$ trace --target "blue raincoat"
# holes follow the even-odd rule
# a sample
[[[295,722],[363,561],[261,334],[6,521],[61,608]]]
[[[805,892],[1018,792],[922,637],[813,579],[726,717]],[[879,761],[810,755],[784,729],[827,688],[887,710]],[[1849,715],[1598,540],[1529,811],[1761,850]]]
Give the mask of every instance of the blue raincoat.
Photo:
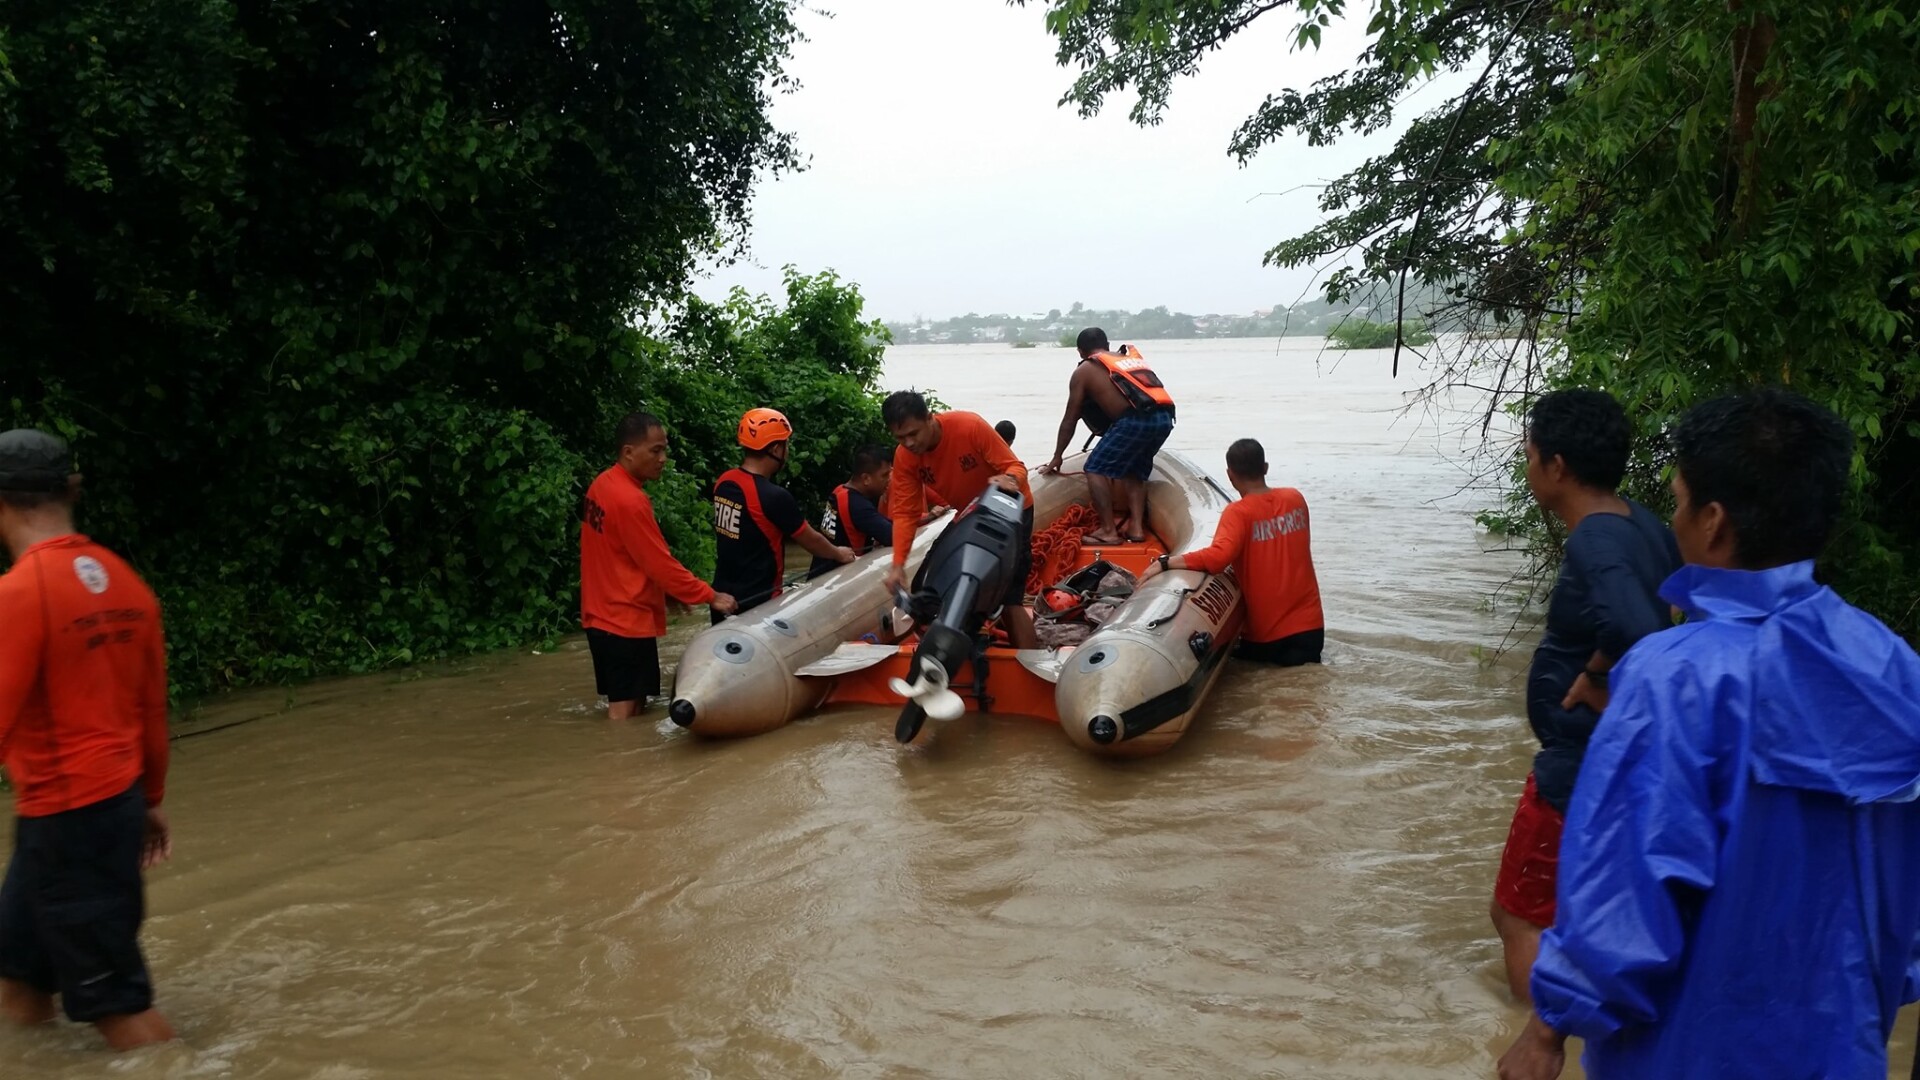
[[[1886,1077],[1886,1045],[1898,1007],[1920,995],[1920,658],[1897,635],[1813,581],[1811,561],[1756,572],[1684,567],[1663,585],[1662,595],[1688,613],[1688,625],[1644,638],[1615,670],[1612,696],[1587,755],[1567,818],[1561,855],[1556,926],[1545,933],[1531,983],[1536,1010],[1549,1027],[1585,1038],[1591,1078],[1785,1078],[1819,1080]]]

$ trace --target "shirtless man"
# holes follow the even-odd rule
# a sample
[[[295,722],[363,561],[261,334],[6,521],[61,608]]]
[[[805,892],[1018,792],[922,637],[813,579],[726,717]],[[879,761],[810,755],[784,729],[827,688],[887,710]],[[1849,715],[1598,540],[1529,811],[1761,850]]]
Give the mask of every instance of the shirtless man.
[[[1040,468],[1041,473],[1058,473],[1066,450],[1082,420],[1102,439],[1085,465],[1093,505],[1100,520],[1100,530],[1085,537],[1086,542],[1107,545],[1144,540],[1146,487],[1154,458],[1174,427],[1175,409],[1170,394],[1136,349],[1126,345],[1115,354],[1103,329],[1091,326],[1080,333],[1077,345],[1081,359],[1070,378],[1068,398],[1052,459]],[[1124,535],[1116,516],[1116,501],[1127,515]]]

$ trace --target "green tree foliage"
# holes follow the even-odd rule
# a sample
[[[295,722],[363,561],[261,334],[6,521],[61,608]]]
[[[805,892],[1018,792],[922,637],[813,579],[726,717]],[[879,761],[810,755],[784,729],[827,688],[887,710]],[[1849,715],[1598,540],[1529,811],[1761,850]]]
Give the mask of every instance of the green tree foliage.
[[[856,293],[827,278],[793,280],[785,309],[737,298],[717,311],[696,303],[655,343],[633,327],[679,303],[696,257],[741,235],[754,178],[794,165],[791,142],[767,120],[792,40],[791,0],[283,0],[12,0],[0,12],[0,422],[46,424],[73,439],[89,477],[85,525],[148,572],[166,601],[177,676],[186,691],[489,648],[546,634],[572,620],[577,496],[605,461],[612,416],[649,403],[682,428],[681,453],[704,468],[721,453],[719,416],[772,391],[816,437],[800,449],[808,470],[866,415],[856,393],[876,362]],[[693,538],[690,495],[670,504],[673,528]]]
[[[888,334],[878,322],[863,319],[861,294],[828,271],[808,277],[788,268],[785,307],[737,289],[723,304],[713,304],[692,297],[637,378],[639,393],[670,425],[672,471],[655,487],[653,498],[667,536],[696,573],[711,574],[713,554],[711,511],[702,500],[706,484],[740,460],[736,426],[742,413],[753,407],[779,408],[796,427],[787,468],[779,478],[814,518],[831,488],[849,478],[853,452],[864,443],[893,444],[880,418],[880,376]]]
[[[1838,585],[1912,637],[1920,628],[1920,426],[1912,412],[1920,354],[1913,337],[1920,287],[1920,12],[1898,0],[1829,5],[1747,0],[1708,4],[1634,0],[1597,6],[1563,0],[1374,0],[1369,5],[1339,0],[1054,0],[1045,5],[1062,63],[1081,69],[1066,99],[1091,113],[1113,92],[1135,91],[1134,119],[1151,123],[1167,105],[1173,83],[1257,17],[1292,12],[1302,47],[1340,16],[1368,17],[1368,46],[1356,66],[1304,89],[1276,91],[1233,136],[1229,151],[1243,159],[1285,135],[1319,144],[1394,122],[1406,91],[1441,73],[1463,89],[1410,121],[1392,148],[1324,189],[1325,223],[1275,246],[1268,261],[1288,266],[1331,264],[1328,298],[1369,294],[1396,300],[1420,281],[1443,286],[1451,298],[1429,318],[1518,329],[1509,341],[1477,334],[1453,354],[1436,384],[1467,383],[1492,389],[1492,408],[1517,407],[1543,386],[1579,384],[1608,388],[1632,409],[1645,435],[1631,483],[1642,498],[1661,500],[1660,434],[1680,411],[1707,396],[1755,383],[1784,382],[1835,408],[1860,436],[1855,513],[1824,566]],[[1525,526],[1524,492],[1516,490],[1504,524]]]

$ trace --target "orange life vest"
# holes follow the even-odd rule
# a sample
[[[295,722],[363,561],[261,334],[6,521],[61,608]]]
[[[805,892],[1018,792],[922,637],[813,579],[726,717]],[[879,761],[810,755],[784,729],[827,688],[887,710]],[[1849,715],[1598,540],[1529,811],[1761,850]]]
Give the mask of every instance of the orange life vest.
[[[758,492],[756,479],[754,475],[736,467],[725,471],[715,482],[715,493],[721,483],[732,481],[740,488],[748,515],[765,537],[774,555],[775,574],[773,587],[770,597],[777,597],[782,594],[781,580],[785,540],[781,532],[765,514]]]
[[[850,489],[845,483],[834,488],[833,495],[838,515],[838,523],[847,538],[847,545],[858,553],[864,552],[868,545],[868,538],[855,526],[850,504]]]
[[[1100,351],[1085,359],[1100,364],[1107,372],[1116,387],[1136,411],[1149,411],[1160,408],[1173,409],[1174,401],[1159,378],[1146,363],[1137,349],[1130,346],[1122,346],[1123,354]]]

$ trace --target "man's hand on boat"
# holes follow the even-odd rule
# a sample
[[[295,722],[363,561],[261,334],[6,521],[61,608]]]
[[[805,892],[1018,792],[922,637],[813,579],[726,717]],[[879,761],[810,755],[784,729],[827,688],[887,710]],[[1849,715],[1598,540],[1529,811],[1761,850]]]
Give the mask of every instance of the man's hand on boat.
[[[996,475],[990,479],[990,483],[1004,492],[1011,494],[1021,494],[1018,480],[1008,472]]]
[[[709,602],[710,607],[723,615],[729,615],[735,612],[738,606],[736,598],[730,594],[717,591]]]
[[[1038,472],[1043,475],[1054,475],[1060,472],[1062,465],[1062,459],[1058,455],[1048,462],[1038,467]]]
[[[896,563],[890,565],[884,579],[884,584],[889,596],[904,591],[906,583],[904,567]]]

